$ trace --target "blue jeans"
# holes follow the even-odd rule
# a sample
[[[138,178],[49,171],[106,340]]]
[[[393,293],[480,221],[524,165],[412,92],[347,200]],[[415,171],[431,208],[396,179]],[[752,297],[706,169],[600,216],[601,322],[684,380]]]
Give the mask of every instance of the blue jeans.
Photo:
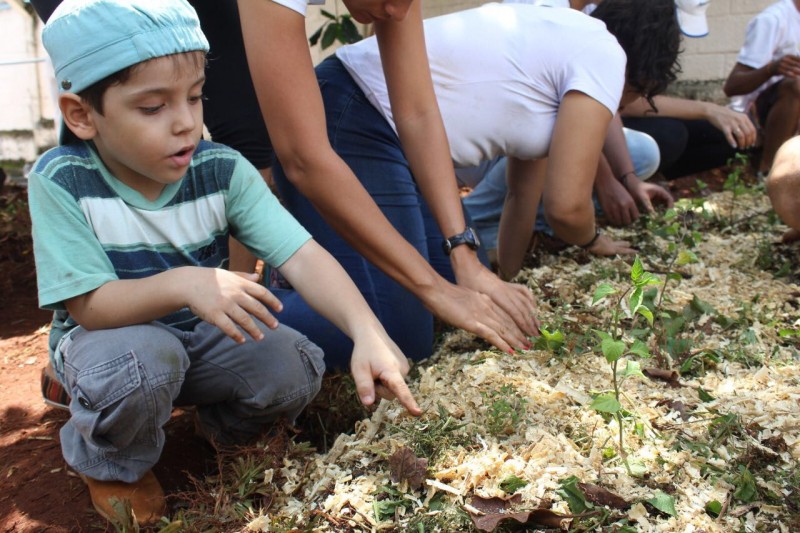
[[[348,165],[391,224],[439,274],[452,282],[454,278],[449,259],[442,250],[443,237],[418,189],[398,137],[387,121],[369,101],[337,58],[330,57],[316,67],[316,72],[324,103],[329,139],[334,150]],[[280,164],[276,162],[273,172],[282,202],[319,243],[338,260],[354,282],[381,323],[406,356],[416,361],[431,356],[433,344],[433,316],[414,295],[381,271],[350,246],[319,214],[312,205],[288,180]],[[339,330],[309,307],[294,290],[272,288],[283,303],[284,309],[277,317],[283,323],[300,330],[323,349],[328,368],[347,368],[352,352],[352,342]]]
[[[70,394],[70,418],[60,431],[62,452],[67,463],[78,472],[97,480],[137,481],[158,461],[165,442],[164,425],[170,417],[174,405],[196,405],[203,434],[222,444],[242,442],[258,437],[263,430],[282,418],[292,422],[319,390],[325,367],[320,349],[296,331],[282,325],[274,331],[261,324],[265,337],[257,342],[249,338],[244,344],[238,344],[213,325],[201,321],[192,331],[183,331],[156,322],[113,329],[89,331],[77,326],[62,338],[59,347],[64,364],[60,379]]]
[[[483,246],[487,249],[496,249],[500,218],[503,208],[506,192],[506,168],[507,162],[505,157],[500,157],[479,166],[468,169],[458,169],[459,178],[466,184],[475,187],[462,201],[478,232]],[[657,171],[660,161],[659,149],[654,139],[646,134],[625,128],[625,138],[637,176],[644,181],[649,178]],[[540,202],[535,226],[535,230],[552,234],[552,230],[545,219],[543,207]],[[596,213],[603,213],[599,203],[595,201]]]

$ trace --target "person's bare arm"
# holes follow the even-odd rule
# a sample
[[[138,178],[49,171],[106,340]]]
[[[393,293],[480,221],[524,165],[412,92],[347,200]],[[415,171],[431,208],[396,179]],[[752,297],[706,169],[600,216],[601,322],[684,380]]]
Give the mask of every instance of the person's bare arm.
[[[546,217],[557,236],[569,244],[586,245],[594,239],[596,231],[594,210],[591,194],[601,151],[612,115],[606,107],[583,93],[572,91],[566,94],[560,105],[549,153],[543,199]],[[614,241],[605,235],[600,235],[588,249],[596,255],[609,255],[634,252],[626,241]]]
[[[396,397],[411,414],[420,415],[421,411],[409,389],[404,379],[410,368],[407,359],[386,332],[351,279],[337,261],[314,240],[307,242],[278,269],[310,306],[329,320],[353,340],[354,346],[351,361],[351,369],[360,399],[366,405],[373,405],[377,395],[389,399]]]
[[[444,321],[477,334],[504,351],[511,351],[511,346],[527,347],[526,334],[509,315],[486,295],[448,283],[427,262],[392,226],[349,168],[333,150],[327,138],[323,105],[306,40],[304,17],[285,7],[267,0],[239,0],[239,10],[248,61],[261,109],[277,154],[290,180],[307,197],[329,224],[357,250],[380,269],[418,297],[429,310]],[[403,23],[422,23],[410,10],[408,17],[381,39],[391,38]]]
[[[264,287],[256,282],[258,275],[237,273],[225,270],[199,267],[180,267],[138,280],[119,280],[108,282],[93,291],[66,301],[65,305],[71,316],[80,325],[91,330],[115,328],[150,322],[186,307],[201,319],[214,325],[239,343],[244,342],[245,338],[238,326],[254,339],[259,339],[263,336],[252,317],[272,328],[277,327],[278,322],[269,310],[281,311],[281,302]]]
[[[663,95],[658,95],[653,98],[657,110],[653,110],[645,99],[641,98],[630,104],[625,106],[622,112],[622,116],[643,117],[667,117],[688,120],[707,120],[724,134],[729,144],[734,147],[744,148],[752,146],[756,141],[757,132],[752,122],[746,114],[735,111],[727,107],[710,102],[675,97]]]
[[[544,185],[548,159],[524,160],[508,157],[506,171],[507,191],[498,231],[498,261],[500,276],[505,279],[510,279],[518,273],[522,266],[531,238],[537,215],[539,203]]]
[[[375,22],[375,31],[378,42],[394,119],[403,148],[416,181],[443,235],[447,237],[463,232],[466,227],[449,146],[430,75],[424,37],[420,3],[415,1],[403,22],[381,21]],[[480,263],[474,250],[466,246],[453,248],[450,258],[458,285],[470,288],[489,296],[495,304],[512,317],[517,326],[528,336],[538,334],[538,324],[534,316],[535,308],[533,296],[525,286],[505,283]]]

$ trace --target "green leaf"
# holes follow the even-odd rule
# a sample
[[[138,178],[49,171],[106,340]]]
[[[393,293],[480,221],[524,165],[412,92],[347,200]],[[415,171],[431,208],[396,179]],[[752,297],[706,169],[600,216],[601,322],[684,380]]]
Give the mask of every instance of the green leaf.
[[[715,518],[720,514],[722,510],[722,503],[716,500],[713,500],[706,503],[705,508],[706,513],[710,515]]]
[[[628,467],[632,476],[637,478],[641,478],[645,476],[648,472],[646,465],[640,460],[632,460],[628,462]]]
[[[320,10],[320,11],[322,15],[329,19],[334,20],[336,20],[336,16],[333,14],[323,9]]]
[[[634,340],[631,346],[628,350],[629,352],[638,356],[642,358],[648,358],[652,357],[646,344],[642,341],[637,339],[638,340]]]
[[[704,389],[701,387],[698,388],[698,393],[699,399],[703,402],[710,402],[712,401],[716,399],[709,393]]]
[[[755,480],[751,472],[745,466],[740,466],[740,473],[735,482],[736,490],[733,495],[735,499],[747,503],[754,501],[758,496],[758,492]]]
[[[309,37],[309,42],[310,46],[315,46],[319,40],[320,38],[325,25],[323,25],[313,34]]]
[[[344,44],[354,43],[359,41],[363,38],[349,15],[342,15],[340,38]]]
[[[612,338],[604,338],[601,342],[601,350],[608,362],[613,362],[619,359],[624,353],[626,347],[624,341],[617,341]]]
[[[555,491],[561,498],[567,502],[571,512],[574,514],[580,514],[594,507],[587,501],[583,492],[577,485],[580,481],[577,477],[571,476],[560,481],[560,488]]]
[[[676,261],[676,265],[681,266],[689,264],[693,264],[698,262],[698,258],[692,251],[686,250],[681,250],[678,255],[678,257]]]
[[[617,399],[611,393],[596,396],[590,405],[591,408],[599,412],[615,414],[621,410],[621,405]]]
[[[629,308],[631,313],[635,314],[642,303],[643,297],[643,293],[641,288],[636,287],[632,292],[629,298]]]
[[[644,269],[639,257],[640,256],[635,256],[634,262],[632,266],[630,275],[631,279],[634,283],[638,281],[644,272]]]
[[[622,373],[623,377],[638,376],[644,378],[639,362],[635,361],[628,360],[624,369]]]
[[[594,305],[609,295],[614,294],[618,291],[609,284],[603,283],[598,286],[595,291],[591,305]]]
[[[695,293],[692,300],[689,305],[694,310],[702,314],[712,315],[716,314],[716,309],[710,304],[699,299]]]
[[[500,489],[509,494],[513,494],[518,490],[528,485],[529,482],[518,477],[513,474],[502,481],[499,485]]]
[[[648,308],[644,306],[639,306],[636,310],[636,312],[645,318],[648,322],[651,327],[654,322],[654,317],[652,311]]]
[[[321,48],[324,50],[331,46],[334,42],[337,36],[338,30],[338,24],[334,23],[329,23],[324,32],[322,37],[321,44]]]
[[[675,507],[675,502],[673,497],[659,490],[654,496],[646,501],[658,510],[671,516],[678,516]]]

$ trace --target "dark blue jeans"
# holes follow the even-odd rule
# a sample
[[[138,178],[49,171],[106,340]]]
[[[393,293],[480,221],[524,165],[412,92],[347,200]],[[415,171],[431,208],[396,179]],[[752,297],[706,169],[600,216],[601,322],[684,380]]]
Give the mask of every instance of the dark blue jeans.
[[[443,237],[418,189],[396,134],[387,121],[369,101],[338,59],[331,57],[315,68],[325,107],[329,139],[334,150],[349,166],[395,229],[443,276],[451,282],[454,278],[449,259],[442,251]],[[322,218],[307,199],[289,181],[277,161],[273,168],[275,180],[283,203],[317,241],[339,261],[355,283],[391,337],[409,358],[417,360],[431,356],[433,341],[433,317],[417,298],[369,262],[349,245]],[[302,332],[324,350],[327,368],[347,368],[352,350],[351,341],[329,322],[317,314],[294,291],[273,289],[284,305],[284,310],[277,316],[280,321]]]

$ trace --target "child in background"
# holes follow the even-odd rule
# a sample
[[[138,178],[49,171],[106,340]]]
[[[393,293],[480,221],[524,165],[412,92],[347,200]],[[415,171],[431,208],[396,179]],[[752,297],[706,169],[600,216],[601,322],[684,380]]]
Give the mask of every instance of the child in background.
[[[319,389],[324,367],[322,351],[300,333],[280,324],[272,313],[281,311],[279,300],[257,281],[257,275],[227,271],[229,235],[281,272],[313,307],[354,340],[351,367],[361,401],[368,406],[379,396],[396,397],[413,414],[421,413],[404,380],[409,368],[406,358],[393,343],[343,269],[276,200],[255,168],[230,148],[202,140],[202,94],[207,43],[193,9],[185,0],[64,0],[43,29],[43,41],[53,63],[60,90],[59,103],[63,118],[61,145],[40,156],[30,176],[29,192],[40,306],[55,311],[50,344],[56,374],[70,394],[70,418],[60,432],[63,457],[87,484],[96,510],[107,519],[114,515],[112,500],[129,500],[138,524],[155,523],[165,511],[164,493],[151,470],[158,460],[166,438],[163,429],[174,405],[196,405],[200,432],[215,443],[226,444],[253,439],[281,417],[292,422]]]

